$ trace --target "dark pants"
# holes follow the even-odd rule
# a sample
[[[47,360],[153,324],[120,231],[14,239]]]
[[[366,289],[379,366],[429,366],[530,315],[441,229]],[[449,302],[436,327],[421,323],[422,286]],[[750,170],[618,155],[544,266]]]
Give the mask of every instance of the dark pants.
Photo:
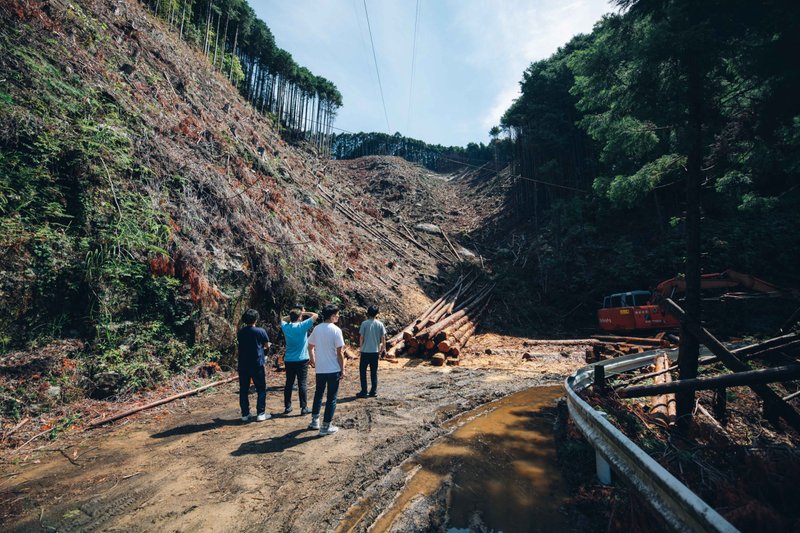
[[[323,424],[329,424],[333,417],[335,411],[341,373],[339,372],[332,373],[316,374],[316,385],[314,398],[312,408],[312,417],[318,417],[321,409],[322,397],[327,386],[327,393],[325,409],[323,420]]]
[[[375,395],[377,392],[377,376],[379,353],[361,352],[359,370],[361,390],[362,395],[367,393],[367,375],[366,377],[367,366],[370,370],[370,379],[372,386],[369,394]]]
[[[309,360],[291,362],[285,361],[286,380],[284,390],[284,403],[287,408],[291,406],[291,394],[296,377],[298,382],[298,391],[301,410],[307,408],[307,383]]]
[[[251,379],[257,390],[257,414],[265,413],[266,393],[266,375],[264,366],[255,366],[253,367],[240,367],[238,371],[239,372],[240,398],[240,405],[242,416],[246,416],[250,414],[249,395],[249,390]]]

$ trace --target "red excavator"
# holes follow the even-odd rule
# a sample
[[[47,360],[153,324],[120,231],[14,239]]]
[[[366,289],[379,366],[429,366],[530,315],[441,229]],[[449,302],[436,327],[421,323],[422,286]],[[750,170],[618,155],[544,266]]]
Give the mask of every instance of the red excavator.
[[[599,325],[602,330],[610,332],[627,332],[643,330],[678,328],[680,322],[674,317],[664,312],[657,302],[664,298],[672,298],[686,291],[686,282],[684,277],[675,277],[659,283],[653,292],[643,291],[633,291],[613,294],[604,298],[603,308],[597,310]],[[701,275],[701,289],[743,289],[747,291],[727,292],[720,297],[732,299],[754,298],[754,293],[758,293],[758,297],[774,297],[800,300],[800,290],[782,288],[750,275],[736,272],[731,269],[720,273],[707,274]]]

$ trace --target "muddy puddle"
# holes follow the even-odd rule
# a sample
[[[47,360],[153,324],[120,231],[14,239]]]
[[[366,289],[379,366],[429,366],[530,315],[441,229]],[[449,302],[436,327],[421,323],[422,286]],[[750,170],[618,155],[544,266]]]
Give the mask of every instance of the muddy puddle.
[[[509,396],[461,416],[451,422],[457,429],[402,465],[409,477],[405,486],[389,507],[368,529],[374,532],[426,529],[434,524],[450,532],[483,531],[504,532],[559,531],[567,528],[566,517],[558,510],[566,496],[557,463],[553,430],[556,399],[564,394],[561,386],[532,388]],[[374,502],[364,499],[351,508],[337,530],[345,532],[364,528],[363,517]]]

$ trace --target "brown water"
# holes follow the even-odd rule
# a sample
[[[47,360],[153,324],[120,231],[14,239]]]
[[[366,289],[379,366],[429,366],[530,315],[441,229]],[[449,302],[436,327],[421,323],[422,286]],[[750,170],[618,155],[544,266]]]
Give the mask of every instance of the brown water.
[[[556,399],[564,394],[561,386],[533,388],[514,394],[459,417],[464,424],[404,465],[407,470],[414,472],[404,488],[387,511],[375,523],[369,531],[376,532],[387,531],[406,506],[415,498],[434,494],[448,477],[452,480],[448,511],[450,531],[468,531],[471,525],[482,530],[508,533],[563,530],[567,528],[565,517],[558,511],[566,495],[557,465],[553,432]],[[356,526],[369,502],[361,502],[352,509],[339,529],[345,531]]]

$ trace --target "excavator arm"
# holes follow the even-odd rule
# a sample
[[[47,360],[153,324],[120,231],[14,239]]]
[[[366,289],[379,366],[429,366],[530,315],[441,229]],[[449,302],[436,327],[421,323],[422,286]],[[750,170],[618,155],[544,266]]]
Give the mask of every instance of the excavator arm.
[[[726,270],[720,273],[705,274],[701,276],[701,289],[726,289],[739,288],[761,293],[769,296],[788,299],[800,300],[800,291],[781,287],[747,274],[740,273],[732,270]],[[686,279],[681,276],[666,280],[658,284],[653,294],[653,301],[673,297],[686,291]]]

